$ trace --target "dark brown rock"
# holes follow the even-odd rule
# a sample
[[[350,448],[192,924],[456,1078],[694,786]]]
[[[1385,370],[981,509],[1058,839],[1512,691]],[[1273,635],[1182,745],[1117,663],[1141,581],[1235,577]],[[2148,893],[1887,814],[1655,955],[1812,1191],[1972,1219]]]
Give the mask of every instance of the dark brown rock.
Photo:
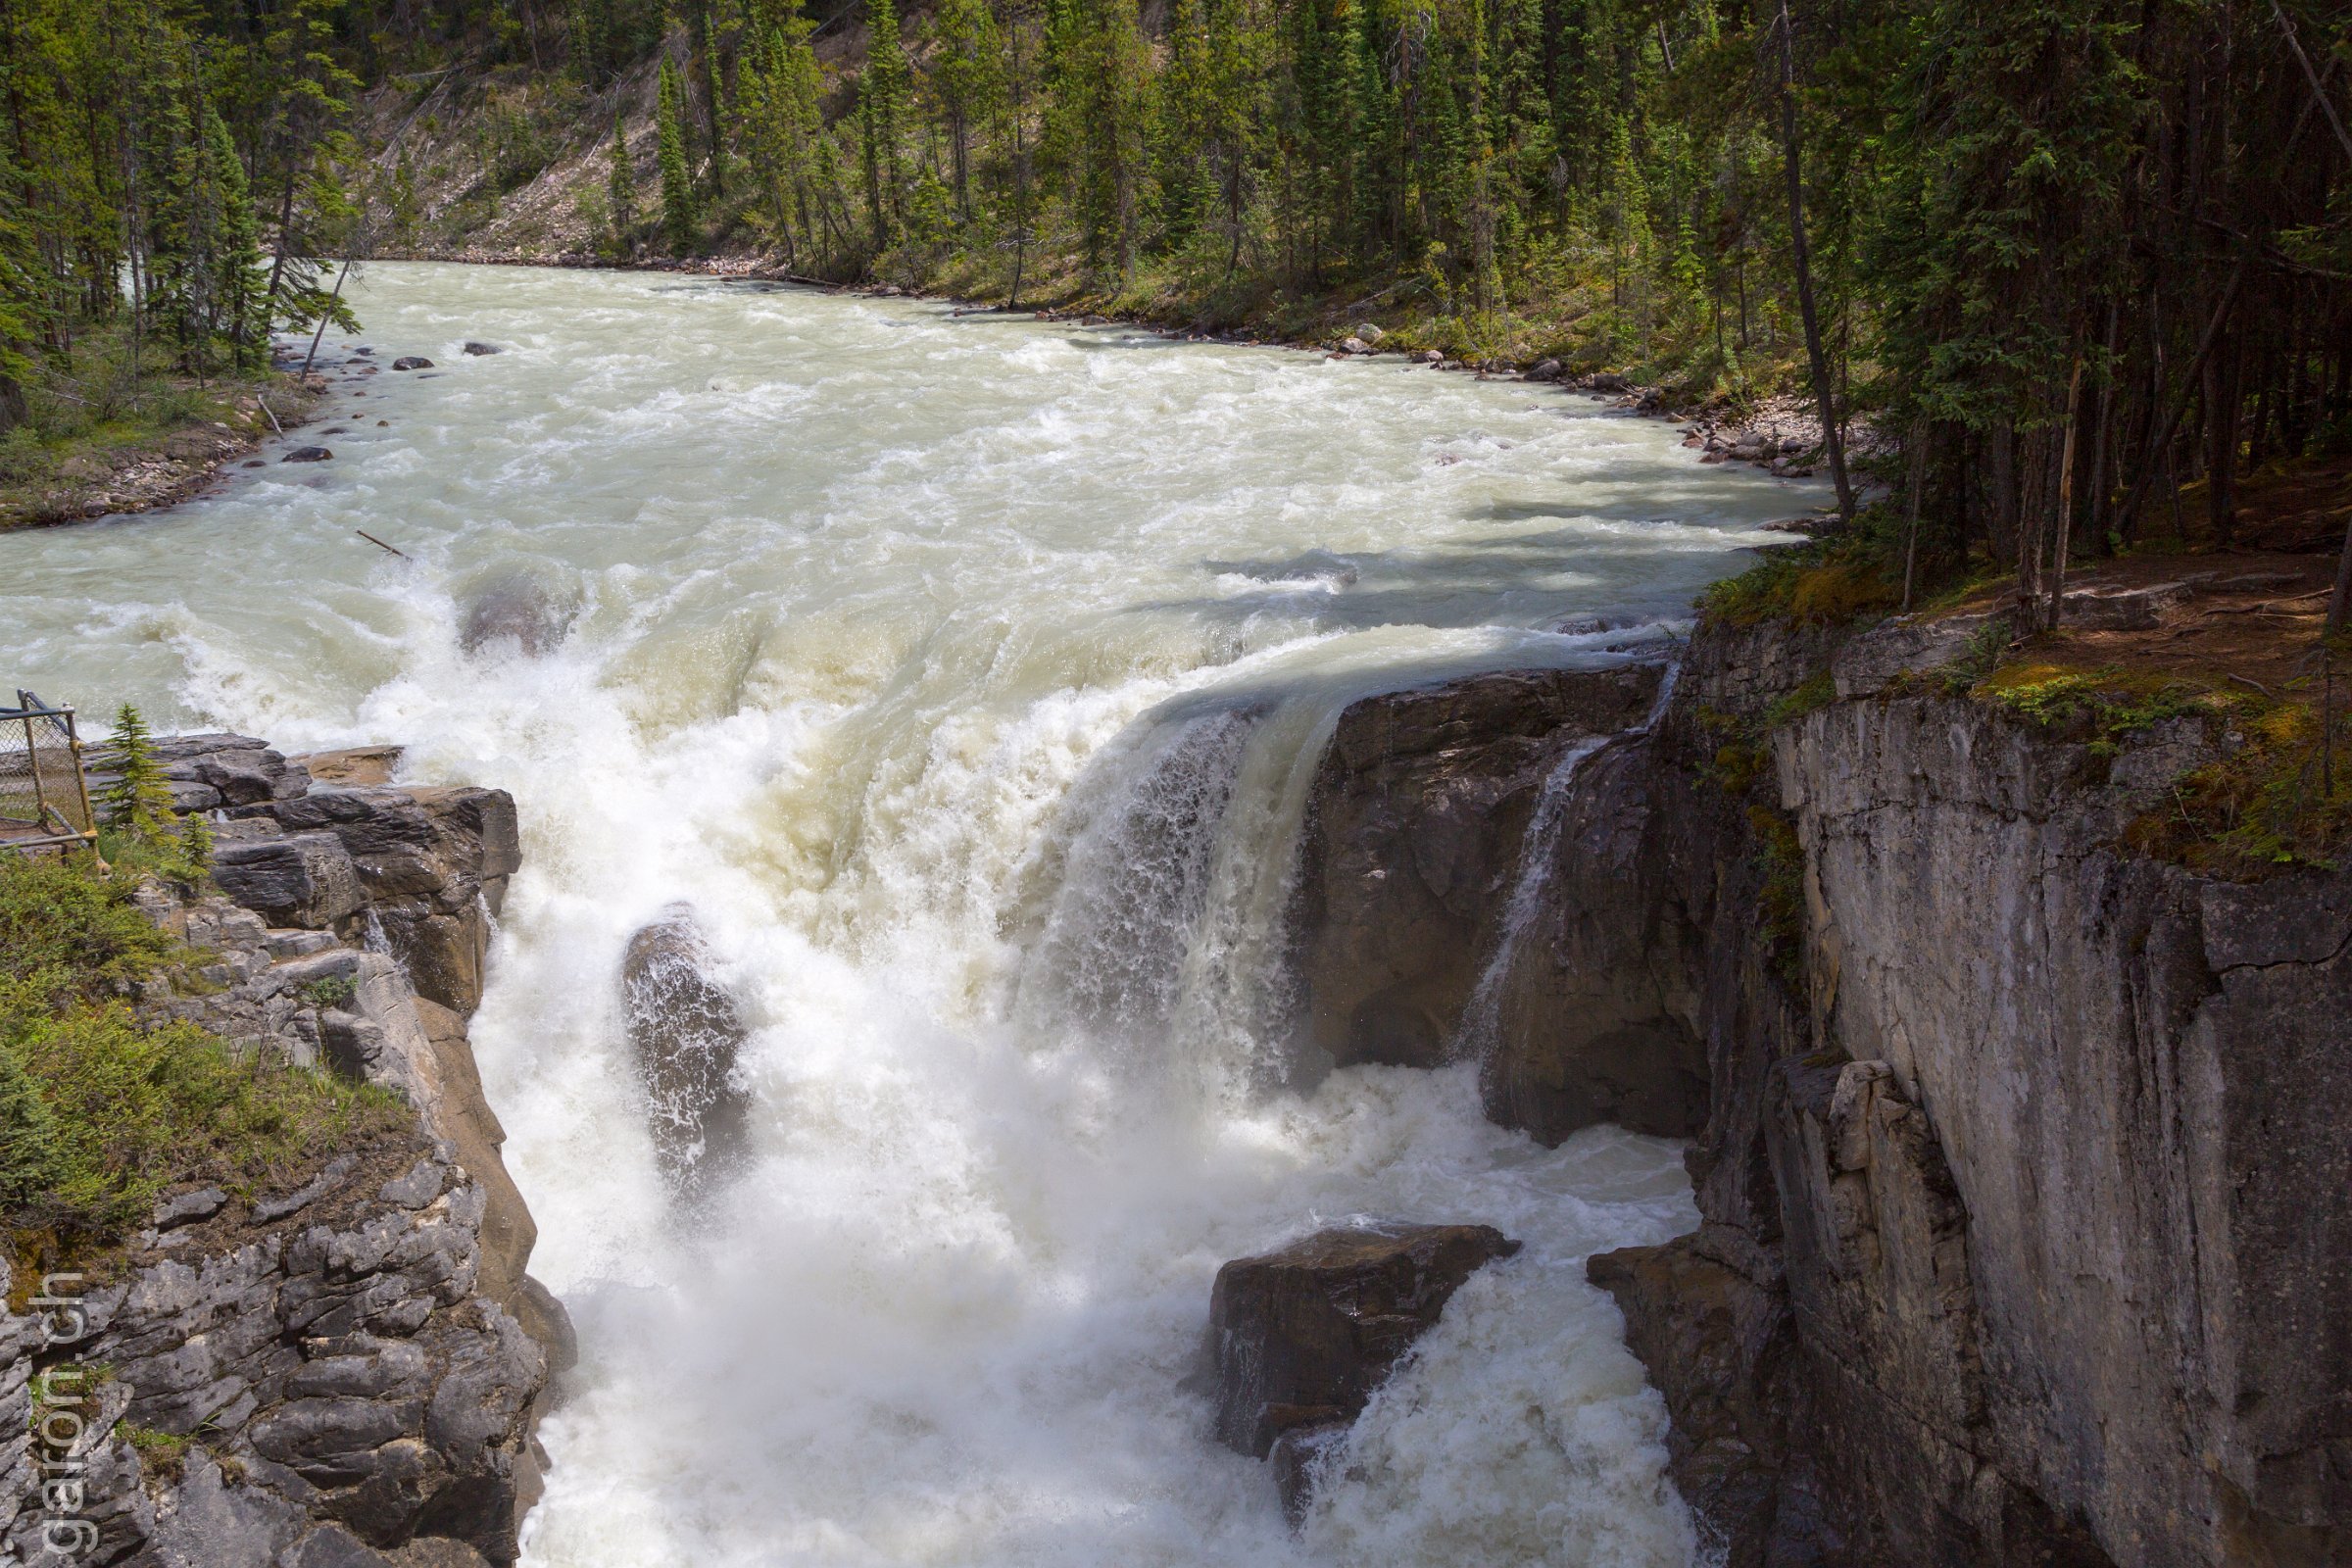
[[[1481,1063],[1481,1092],[1491,1118],[1553,1146],[1583,1127],[1608,1122],[1658,1136],[1692,1137],[1704,1126],[1708,1105],[1708,1065],[1699,1027],[1701,956],[1694,925],[1662,862],[1671,850],[1655,794],[1653,747],[1645,735],[1607,745],[1583,762],[1572,778],[1555,837],[1529,850],[1544,856],[1541,902],[1508,950],[1494,996],[1494,1025]]]
[[[1661,675],[1658,665],[1631,665],[1599,670],[1512,670],[1371,698],[1351,706],[1340,719],[1312,784],[1293,923],[1306,1044],[1338,1065],[1366,1061],[1432,1067],[1445,1060],[1510,887],[1522,834],[1543,783],[1570,743],[1638,726],[1648,712]]]
[[[1272,1252],[1229,1262],[1219,1270],[1212,1292],[1210,1328],[1217,1372],[1217,1437],[1238,1451],[1264,1458],[1279,1435],[1294,1428],[1351,1422],[1408,1347],[1437,1322],[1447,1298],[1482,1264],[1517,1253],[1520,1245],[1484,1225],[1401,1225],[1325,1231]]]
[[[724,1174],[742,1151],[746,1135],[750,1100],[735,1076],[736,1058],[747,1033],[730,997],[705,973],[708,956],[689,907],[675,905],[659,923],[645,927],[632,938],[623,960],[621,981],[628,1035],[648,1101],[658,1160],[673,1191],[688,1198]]]
[[[1268,1456],[1286,1519],[1295,1529],[1303,1522],[1318,1484],[1320,1468],[1344,1440],[1353,1424],[1344,1419],[1287,1428],[1274,1439]]]

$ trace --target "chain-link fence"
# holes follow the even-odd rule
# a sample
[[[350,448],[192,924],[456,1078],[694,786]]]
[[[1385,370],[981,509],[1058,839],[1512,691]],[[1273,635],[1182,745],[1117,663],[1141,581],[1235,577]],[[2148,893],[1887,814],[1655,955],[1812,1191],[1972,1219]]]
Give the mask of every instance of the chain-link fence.
[[[24,849],[94,842],[96,831],[73,709],[52,709],[33,694],[19,689],[15,708],[0,707],[0,848]]]

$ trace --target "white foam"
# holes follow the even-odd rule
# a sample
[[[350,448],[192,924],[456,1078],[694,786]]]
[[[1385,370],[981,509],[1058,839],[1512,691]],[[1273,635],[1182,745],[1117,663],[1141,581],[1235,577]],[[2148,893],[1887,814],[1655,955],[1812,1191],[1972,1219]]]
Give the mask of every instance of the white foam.
[[[1602,640],[1539,630],[1584,609],[1674,613],[1788,497],[1680,453],[1668,430],[1466,379],[1025,323],[613,274],[379,265],[358,286],[369,343],[442,360],[435,378],[378,374],[350,413],[392,420],[298,485],[270,473],[151,522],[0,537],[0,654],[19,682],[96,711],[135,699],[164,724],[229,725],[293,748],[398,740],[411,777],[505,786],[520,803],[526,860],[510,893],[473,1039],[542,1239],[532,1267],[571,1304],[584,1348],[576,1396],[545,1429],[556,1469],[527,1535],[531,1564],[950,1564],[1008,1568],[1295,1563],[1682,1564],[1690,1521],[1661,1479],[1660,1413],[1580,1263],[1590,1250],[1671,1236],[1693,1219],[1674,1146],[1600,1130],[1545,1152],[1482,1120],[1469,1072],[1344,1071],[1304,1098],[1268,1092],[1290,854],[1320,738],[1351,696],[1455,670],[1588,660]],[[1186,1390],[1218,1262],[1356,1214],[1497,1223],[1528,1249],[1476,1280],[1364,1423],[1306,1533],[1285,1529],[1264,1468],[1208,1442],[1204,1398]],[[630,932],[673,900],[689,899],[752,1031],[753,1168],[704,1215],[667,1211],[619,1025],[615,968]],[[517,571],[579,604],[568,638],[543,658],[458,646],[470,587]],[[1155,730],[1203,706],[1255,715],[1173,796]],[[1577,513],[1676,518],[1680,527],[1600,522],[1531,550],[1509,509],[1535,493]],[[1161,857],[1116,848],[1190,801],[1217,824]],[[1431,439],[1478,460],[1424,471]],[[512,345],[493,360],[453,354],[466,336]]]

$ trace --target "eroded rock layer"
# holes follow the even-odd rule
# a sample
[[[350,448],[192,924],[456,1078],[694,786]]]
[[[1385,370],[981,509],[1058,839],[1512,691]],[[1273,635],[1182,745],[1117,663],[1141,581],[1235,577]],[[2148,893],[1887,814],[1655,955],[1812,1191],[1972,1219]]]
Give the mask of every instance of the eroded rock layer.
[[[0,1545],[24,1562],[43,1551],[142,1568],[432,1568],[514,1561],[518,1528],[539,1491],[540,1458],[532,1436],[553,1379],[573,1353],[562,1305],[526,1272],[536,1228],[499,1154],[504,1133],[483,1096],[466,1033],[478,998],[490,916],[519,859],[512,801],[502,791],[381,787],[390,763],[379,752],[363,773],[377,787],[342,788],[317,781],[263,742],[230,736],[169,737],[159,743],[177,808],[214,815],[220,892],[180,896],[152,882],[137,896],[148,916],[202,956],[193,986],[156,981],[130,1000],[143,1018],[197,1023],[269,1062],[330,1069],[397,1091],[417,1113],[414,1131],[340,1152],[279,1191],[232,1195],[215,1187],[169,1193],[148,1227],[89,1275],[67,1269],[29,1273],[0,1257]],[[350,758],[325,760],[318,780],[351,776]]]

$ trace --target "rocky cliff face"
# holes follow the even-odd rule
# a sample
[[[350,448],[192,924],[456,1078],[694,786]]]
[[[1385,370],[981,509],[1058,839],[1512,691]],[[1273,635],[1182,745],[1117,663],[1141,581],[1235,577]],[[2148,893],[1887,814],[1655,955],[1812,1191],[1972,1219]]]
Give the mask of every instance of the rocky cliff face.
[[[2117,839],[2216,739],[2185,719],[2108,746],[2036,728],[1917,673],[1961,653],[1961,640],[1894,626],[1846,643],[1823,633],[1702,631],[1665,722],[1589,759],[1544,870],[1543,911],[1508,956],[1497,1038],[1485,1063],[1492,1113],[1550,1140],[1597,1119],[1689,1135],[1703,1227],[1676,1243],[1593,1259],[1673,1411],[1675,1475],[1740,1563],[2322,1564],[2352,1554],[2352,875],[2302,873],[2252,886],[2217,882],[2131,856]],[[1769,705],[1827,672],[1824,705],[1758,737]],[[1503,820],[1470,859],[1525,837]]]
[[[518,1524],[540,1490],[534,1424],[571,1347],[563,1307],[524,1272],[536,1229],[498,1153],[504,1134],[482,1097],[465,1028],[478,993],[490,910],[518,860],[512,802],[500,791],[314,787],[310,771],[253,740],[180,737],[164,744],[178,808],[217,813],[220,897],[183,900],[152,887],[142,897],[152,918],[208,955],[195,989],[155,988],[135,1003],[148,1016],[184,1018],[248,1047],[259,1060],[328,1066],[396,1089],[418,1111],[416,1132],[345,1152],[282,1192],[233,1195],[212,1188],[170,1195],[122,1253],[80,1273],[0,1270],[0,1546],[28,1563],[54,1548],[89,1561],[186,1568],[274,1564],[437,1568],[514,1560]],[[322,759],[320,777],[345,776],[344,759]]]

